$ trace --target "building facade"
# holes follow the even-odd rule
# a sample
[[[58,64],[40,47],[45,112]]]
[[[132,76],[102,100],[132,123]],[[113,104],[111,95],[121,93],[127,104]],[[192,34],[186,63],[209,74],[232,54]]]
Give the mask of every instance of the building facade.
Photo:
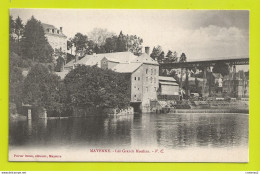
[[[53,25],[42,23],[43,28],[45,33],[45,35],[49,43],[52,47],[54,51],[57,49],[65,53],[67,52],[67,36],[64,35],[62,27],[59,28],[59,29],[53,26]]]

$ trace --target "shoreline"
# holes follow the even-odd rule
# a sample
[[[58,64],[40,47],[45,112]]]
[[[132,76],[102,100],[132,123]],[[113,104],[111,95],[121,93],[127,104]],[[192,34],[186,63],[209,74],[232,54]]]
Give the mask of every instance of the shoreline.
[[[175,110],[170,110],[168,113],[195,113],[238,113],[249,114],[249,110],[247,109],[173,109]]]
[[[222,114],[220,113],[227,114],[233,114],[237,113],[242,114],[249,114],[249,110],[247,109],[174,109],[166,108],[171,110],[168,111],[168,113],[166,109],[165,112],[158,113],[154,112],[150,112],[148,113],[155,114],[159,114],[157,115],[164,114],[197,114],[202,113],[200,114],[207,113],[211,113]],[[26,116],[17,114],[18,115],[10,115],[9,119],[14,120],[26,120],[27,118]],[[51,119],[49,120],[57,119],[61,119],[78,118],[84,118],[84,116],[81,117],[77,116],[73,116],[69,117],[47,117],[46,119]],[[108,115],[109,117],[114,116],[119,117],[131,115],[134,115],[134,112],[133,114],[129,114],[117,115],[118,114],[112,115]],[[138,113],[141,114],[147,114],[145,113]],[[38,118],[40,119],[44,119],[45,118]]]

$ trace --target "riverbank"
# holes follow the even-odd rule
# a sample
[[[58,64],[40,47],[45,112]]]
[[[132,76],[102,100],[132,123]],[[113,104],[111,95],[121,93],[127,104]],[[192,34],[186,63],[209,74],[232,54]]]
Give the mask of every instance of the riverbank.
[[[247,109],[170,109],[168,113],[240,113],[249,114],[249,110]]]

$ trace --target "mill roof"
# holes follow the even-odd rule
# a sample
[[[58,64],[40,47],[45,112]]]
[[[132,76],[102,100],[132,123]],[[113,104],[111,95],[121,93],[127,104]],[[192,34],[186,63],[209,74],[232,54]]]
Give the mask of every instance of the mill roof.
[[[134,59],[134,60],[131,61],[134,62],[139,62],[148,64],[159,65],[157,61],[151,58],[148,54],[144,53],[142,54]]]
[[[107,53],[99,54],[87,55],[81,59],[76,62],[73,60],[66,64],[65,67],[68,67],[73,66],[74,63],[79,64],[81,64],[91,66],[96,65],[100,65],[100,61],[104,58],[106,58],[110,61],[121,63],[129,63],[137,57],[130,52],[115,52],[113,53]]]
[[[176,82],[165,82],[159,81],[160,84],[165,85],[178,86],[180,85]]]
[[[143,63],[132,63],[128,64],[119,64],[115,66],[112,70],[116,72],[123,73],[131,73],[137,70],[142,64]]]
[[[159,76],[159,81],[165,81],[176,82],[176,80],[172,77],[163,76]]]

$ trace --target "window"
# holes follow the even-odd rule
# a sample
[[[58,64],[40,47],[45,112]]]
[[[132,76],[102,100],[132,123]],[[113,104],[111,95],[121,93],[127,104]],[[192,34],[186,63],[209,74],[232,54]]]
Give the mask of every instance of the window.
[[[148,74],[148,69],[146,69],[146,74]]]
[[[136,80],[136,76],[134,79]]]
[[[154,71],[154,75],[156,75],[156,68]]]
[[[151,75],[153,75],[153,69],[151,69]]]
[[[151,84],[153,82],[153,78],[151,76]]]
[[[59,30],[57,30],[58,35],[59,34]]]
[[[148,92],[148,87],[146,87],[146,91]]]
[[[156,87],[154,87],[155,91],[156,93]]]
[[[54,29],[52,29],[52,33],[54,33]]]
[[[146,82],[148,82],[148,77],[146,77]]]
[[[49,28],[48,30],[47,28],[47,32],[50,32]]]
[[[139,91],[139,88],[138,89]]]
[[[138,81],[140,81],[140,77],[138,77]]]

